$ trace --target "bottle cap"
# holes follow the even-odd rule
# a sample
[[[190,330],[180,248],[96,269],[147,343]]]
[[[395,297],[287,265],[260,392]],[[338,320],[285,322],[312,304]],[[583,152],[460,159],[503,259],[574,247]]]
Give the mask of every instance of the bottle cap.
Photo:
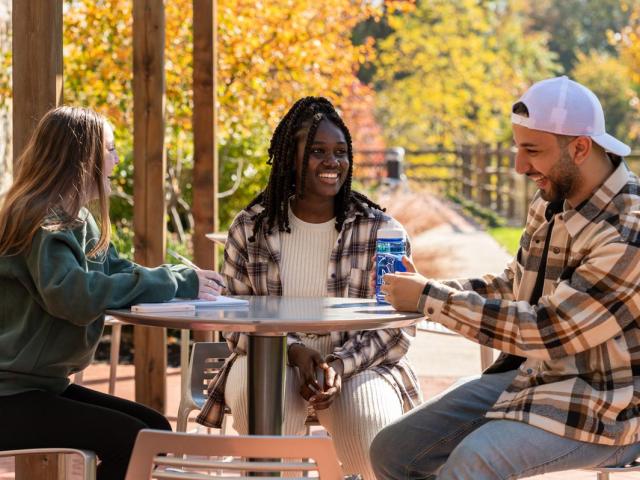
[[[382,228],[377,231],[377,239],[405,239],[405,233],[403,229],[399,228]]]

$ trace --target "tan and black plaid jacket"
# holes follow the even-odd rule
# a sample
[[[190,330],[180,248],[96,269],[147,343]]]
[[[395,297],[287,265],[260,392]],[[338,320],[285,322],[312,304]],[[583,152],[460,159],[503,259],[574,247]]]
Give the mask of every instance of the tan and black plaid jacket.
[[[518,254],[502,275],[442,283],[429,280],[418,306],[431,318],[477,342],[508,353],[526,357],[515,379],[489,411],[486,417],[521,421],[565,437],[587,442],[610,445],[624,445],[640,441],[640,187],[638,178],[622,162],[601,187],[586,201],[573,210],[565,201],[564,211],[556,214],[550,242],[542,296],[536,306],[528,303],[536,280],[549,223],[544,217],[548,203],[537,196],[532,203]]]
[[[344,363],[344,379],[370,367],[388,380],[396,389],[406,412],[421,402],[421,393],[418,381],[405,356],[416,330],[415,326],[402,329],[388,329],[365,331],[331,332],[334,350],[327,360],[339,358]],[[226,278],[228,293],[234,295],[282,295],[283,291],[280,276],[280,235],[287,234],[274,229],[270,235],[266,234],[266,228],[262,229],[253,243],[247,241],[253,233],[254,222],[253,217],[264,208],[257,205],[248,210],[243,210],[235,218],[230,228],[224,254],[224,265],[222,271]],[[379,228],[386,226],[402,227],[397,221],[378,210],[367,208],[367,214],[360,213],[352,203],[331,255],[327,275],[327,291],[329,296],[365,298],[373,296],[369,289],[369,273],[373,267],[372,258],[375,252],[376,235]],[[198,423],[218,428],[223,418],[225,385],[228,372],[236,356],[246,353],[246,334],[229,333],[224,336],[234,352],[210,386],[208,400],[197,418]],[[300,336],[291,332],[288,336],[288,344],[301,343]]]

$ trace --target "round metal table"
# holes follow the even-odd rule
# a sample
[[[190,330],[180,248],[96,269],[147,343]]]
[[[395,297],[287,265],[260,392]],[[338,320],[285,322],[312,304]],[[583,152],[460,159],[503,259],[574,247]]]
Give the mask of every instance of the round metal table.
[[[415,312],[397,312],[389,305],[379,305],[372,299],[257,296],[246,296],[249,305],[239,306],[197,308],[195,312],[170,312],[138,313],[126,309],[110,310],[105,312],[129,324],[182,329],[248,333],[248,338],[249,434],[278,435],[282,433],[286,360],[286,332],[325,333],[336,331],[361,330],[404,327],[412,325],[423,318],[422,314]]]

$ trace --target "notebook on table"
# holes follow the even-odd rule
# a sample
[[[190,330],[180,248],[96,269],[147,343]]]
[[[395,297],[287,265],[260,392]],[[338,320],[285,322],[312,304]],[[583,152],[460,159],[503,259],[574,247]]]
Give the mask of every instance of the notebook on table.
[[[166,302],[156,303],[142,303],[131,306],[131,311],[139,313],[149,313],[170,311],[183,312],[193,312],[197,308],[223,307],[238,306],[244,306],[248,305],[248,300],[241,299],[224,296],[219,296],[214,300],[190,299],[177,298]]]

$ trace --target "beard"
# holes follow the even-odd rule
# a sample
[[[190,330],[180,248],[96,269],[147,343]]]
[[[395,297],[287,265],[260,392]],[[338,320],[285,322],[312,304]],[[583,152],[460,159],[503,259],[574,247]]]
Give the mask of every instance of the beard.
[[[560,159],[550,170],[546,177],[549,182],[549,188],[546,190],[541,190],[541,197],[548,202],[555,202],[564,201],[574,193],[577,189],[581,179],[579,169],[573,162],[569,154],[568,149],[564,148],[561,153]]]

